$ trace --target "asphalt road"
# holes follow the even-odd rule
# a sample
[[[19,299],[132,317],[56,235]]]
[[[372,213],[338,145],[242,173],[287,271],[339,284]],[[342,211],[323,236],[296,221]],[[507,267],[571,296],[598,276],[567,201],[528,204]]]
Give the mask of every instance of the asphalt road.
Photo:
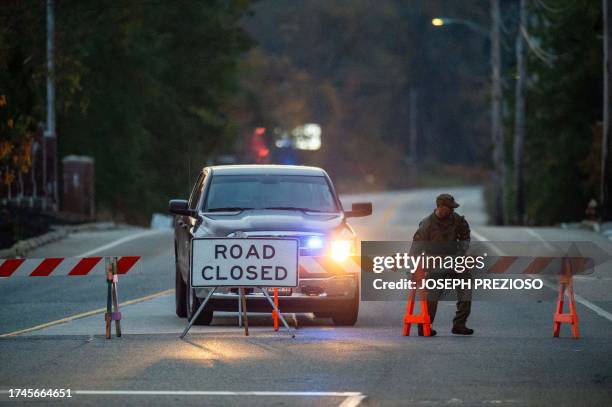
[[[172,232],[125,229],[114,231],[76,234],[32,252],[29,257],[81,255],[96,250],[95,255],[143,255],[142,271],[120,278],[120,301],[146,299],[123,308],[125,335],[120,339],[104,340],[102,314],[71,320],[72,316],[105,307],[104,276],[89,277],[11,278],[0,280],[0,335],[10,335],[0,338],[0,389],[21,388],[69,388],[74,392],[71,399],[43,400],[52,404],[98,405],[113,402],[129,405],[226,405],[243,404],[266,405],[470,405],[610,405],[612,401],[612,302],[600,294],[612,290],[611,266],[576,280],[582,339],[573,341],[566,326],[560,339],[551,338],[553,305],[552,301],[475,302],[469,324],[477,333],[472,337],[457,337],[450,334],[454,303],[441,302],[436,320],[437,338],[402,337],[403,302],[363,302],[356,327],[336,329],[329,320],[299,315],[297,339],[272,332],[269,315],[253,316],[251,337],[244,337],[232,314],[216,315],[212,327],[195,327],[185,341],[177,338],[186,321],[174,317],[172,292],[163,292],[173,287]],[[352,222],[363,240],[410,240],[420,219],[430,213],[438,189],[345,196],[344,202],[372,200],[375,214]],[[598,240],[603,238],[595,233],[548,228],[487,227],[480,188],[458,188],[450,191],[462,205],[458,212],[465,215],[473,227],[473,240],[514,241]],[[0,404],[15,402],[6,392],[0,395]],[[47,328],[11,335],[50,322]],[[64,324],[52,322],[68,318]]]

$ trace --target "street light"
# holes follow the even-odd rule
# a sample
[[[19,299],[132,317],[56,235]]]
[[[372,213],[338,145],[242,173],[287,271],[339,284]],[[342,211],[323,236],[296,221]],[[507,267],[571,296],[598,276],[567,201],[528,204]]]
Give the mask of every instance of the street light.
[[[494,206],[493,223],[502,226],[505,222],[505,155],[503,129],[501,124],[502,116],[502,94],[500,72],[500,62],[501,58],[500,47],[500,13],[499,0],[490,0],[492,24],[491,30],[487,30],[483,26],[468,20],[457,18],[438,17],[431,20],[431,24],[435,27],[439,27],[452,24],[465,26],[474,32],[489,39],[491,48],[490,54],[491,76],[491,136],[493,148],[492,157],[494,169],[493,174]]]
[[[447,25],[462,25],[470,29],[478,34],[489,38],[490,34],[489,30],[478,24],[468,20],[457,18],[440,17],[436,17],[431,20],[431,24],[436,27]]]

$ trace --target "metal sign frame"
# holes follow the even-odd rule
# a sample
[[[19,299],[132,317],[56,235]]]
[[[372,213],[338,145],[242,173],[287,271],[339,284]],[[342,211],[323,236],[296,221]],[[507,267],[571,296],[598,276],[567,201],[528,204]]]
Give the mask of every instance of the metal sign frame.
[[[297,287],[299,284],[299,240],[295,238],[267,237],[237,238],[217,237],[208,237],[204,238],[192,238],[191,247],[189,278],[189,288],[212,288],[200,305],[199,307],[180,336],[181,340],[184,338],[205,307],[208,302],[219,287],[235,287],[239,288],[239,304],[243,305],[239,309],[239,317],[242,310],[246,316],[246,296],[244,293],[244,288],[258,288],[281,320],[286,330],[290,333],[292,338],[295,338],[295,331],[289,325],[277,306],[271,298],[266,289],[274,286],[263,286],[260,284],[255,285],[223,286],[216,285],[206,286],[192,286],[193,268],[193,249],[195,240],[265,240],[287,240],[296,242],[296,260],[295,285],[291,287]],[[248,325],[245,325],[245,332],[248,337]]]
[[[183,339],[189,331],[193,324],[197,319],[199,315],[203,310],[207,303],[212,297],[212,296],[218,287],[212,287],[211,291],[208,294],[197,310],[180,336],[181,339]],[[267,287],[255,287],[259,288],[273,309],[277,314],[281,320],[287,331],[291,334],[292,338],[295,338],[295,331],[290,327],[282,314],[267,292]],[[246,304],[246,298],[244,295],[244,290],[240,289],[241,295],[240,301],[243,301],[243,308]],[[248,336],[248,326],[246,331]],[[246,314],[246,307],[244,310]]]

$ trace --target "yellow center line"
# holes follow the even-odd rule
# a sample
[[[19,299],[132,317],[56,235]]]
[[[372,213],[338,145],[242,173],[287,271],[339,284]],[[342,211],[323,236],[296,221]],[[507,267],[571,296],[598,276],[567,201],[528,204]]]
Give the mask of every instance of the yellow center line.
[[[381,222],[386,223],[390,221],[392,216],[396,211],[399,206],[401,201],[399,197],[399,196],[392,200],[392,201],[385,209],[382,214],[381,221]]]
[[[52,321],[24,329],[0,335],[0,338],[5,337],[11,337],[43,329],[75,320],[106,312],[106,307],[77,314],[60,319]],[[145,296],[120,303],[119,306],[122,307],[146,301],[158,297],[173,293],[175,289],[168,289],[156,293]]]

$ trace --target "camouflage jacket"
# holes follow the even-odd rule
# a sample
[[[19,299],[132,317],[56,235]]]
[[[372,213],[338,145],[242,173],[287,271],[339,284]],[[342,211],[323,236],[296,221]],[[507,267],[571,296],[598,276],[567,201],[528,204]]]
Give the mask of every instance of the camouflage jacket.
[[[433,213],[425,218],[419,223],[419,227],[413,238],[413,244],[410,251],[413,255],[419,254],[423,252],[427,254],[446,255],[464,255],[467,251],[470,241],[470,229],[468,224],[464,217],[454,213],[448,219],[440,219]]]

